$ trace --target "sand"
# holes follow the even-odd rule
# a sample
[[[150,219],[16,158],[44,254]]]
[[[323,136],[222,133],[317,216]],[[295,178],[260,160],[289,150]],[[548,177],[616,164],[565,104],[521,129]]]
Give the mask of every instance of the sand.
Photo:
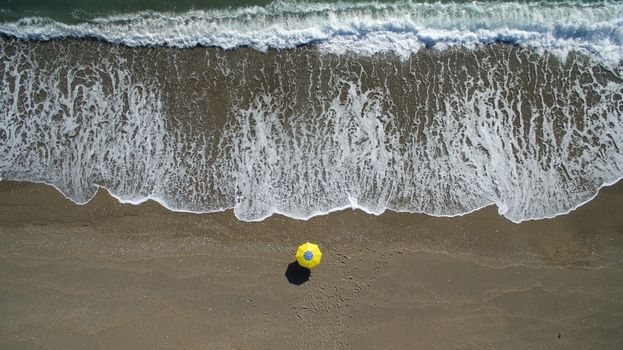
[[[623,183],[602,190],[596,199],[570,214],[551,219],[514,224],[498,215],[494,207],[460,217],[444,218],[387,212],[379,217],[348,210],[302,222],[278,216],[256,223],[239,222],[231,212],[200,215],[170,212],[152,201],[137,206],[120,204],[102,189],[90,203],[78,207],[47,185],[0,181],[0,349],[10,349],[456,349],[623,349]],[[285,275],[297,245],[308,240],[319,244],[324,253],[321,265],[313,270],[307,283],[291,285]]]

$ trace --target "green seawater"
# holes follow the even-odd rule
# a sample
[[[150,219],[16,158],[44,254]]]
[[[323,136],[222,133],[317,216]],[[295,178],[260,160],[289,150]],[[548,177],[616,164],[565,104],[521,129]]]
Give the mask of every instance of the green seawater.
[[[338,1],[316,0],[278,0],[274,1],[268,0],[0,0],[0,22],[10,22],[29,17],[39,17],[50,18],[56,21],[67,23],[78,23],[98,17],[106,17],[120,14],[142,12],[146,11],[174,13],[181,13],[193,10],[207,10],[211,9],[258,6],[271,6],[271,4],[288,3],[329,3],[342,2],[349,3],[368,2],[386,3],[411,2],[403,0],[358,0]],[[472,2],[464,0],[454,1],[444,0],[440,1],[410,1],[413,2]],[[547,2],[565,2],[560,0]],[[502,2],[498,0],[490,2]]]
[[[105,17],[120,14],[146,11],[163,12],[185,12],[191,10],[197,10],[232,7],[267,6],[272,1],[266,0],[103,0],[1,0],[0,5],[0,21],[14,21],[26,17],[44,17],[67,23],[74,23],[98,17]]]

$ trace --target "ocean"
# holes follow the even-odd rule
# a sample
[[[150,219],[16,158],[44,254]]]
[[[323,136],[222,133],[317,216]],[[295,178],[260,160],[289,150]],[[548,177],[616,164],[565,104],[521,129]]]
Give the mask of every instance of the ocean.
[[[594,198],[600,188],[623,178],[623,4],[616,1],[370,2],[226,1],[144,1],[4,1],[0,6],[0,179],[48,183],[78,204],[86,203],[103,187],[124,204],[155,200],[171,210],[204,213],[233,209],[238,219],[257,222],[277,213],[301,220],[350,207],[377,215],[387,210],[443,216],[462,215],[493,204],[511,222],[554,217],[569,212]]]

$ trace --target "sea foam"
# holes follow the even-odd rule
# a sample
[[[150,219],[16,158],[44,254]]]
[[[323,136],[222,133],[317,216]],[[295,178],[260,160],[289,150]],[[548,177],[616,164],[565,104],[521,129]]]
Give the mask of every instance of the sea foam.
[[[584,2],[578,1],[562,2],[482,2],[436,3],[404,2],[388,4],[370,3],[339,3],[335,4],[275,2],[269,6],[195,11],[184,13],[167,13],[145,12],[98,18],[76,24],[67,24],[44,18],[25,18],[18,21],[0,24],[0,33],[26,40],[46,40],[70,37],[79,38],[93,38],[129,46],[166,46],[182,48],[200,46],[213,46],[225,49],[247,46],[263,51],[271,48],[282,49],[311,44],[317,45],[325,52],[338,54],[349,52],[364,55],[392,52],[404,59],[424,47],[444,49],[456,45],[471,48],[477,45],[498,42],[511,43],[553,53],[564,59],[569,52],[574,50],[591,56],[610,66],[617,66],[623,57],[623,4],[615,1]]]
[[[207,48],[199,50],[156,49],[140,50],[90,41],[61,40],[47,43],[6,40],[0,41],[0,178],[50,183],[75,202],[87,203],[101,186],[122,202],[139,203],[153,198],[172,210],[203,213],[233,209],[237,217],[251,222],[278,213],[301,220],[348,207],[376,214],[391,210],[443,216],[461,215],[489,205],[496,205],[500,214],[515,222],[555,216],[567,212],[593,198],[601,186],[615,182],[623,176],[623,85],[620,75],[592,59],[578,54],[565,64],[554,56],[504,44],[472,50],[422,51],[405,61],[394,57],[327,56],[310,47],[266,55],[253,50],[230,52]]]

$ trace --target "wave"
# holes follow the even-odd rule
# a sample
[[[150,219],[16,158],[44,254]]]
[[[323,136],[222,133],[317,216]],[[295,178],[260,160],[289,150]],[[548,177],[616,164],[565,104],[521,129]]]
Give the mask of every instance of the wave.
[[[302,219],[345,208],[358,208],[377,215],[388,209],[442,216],[461,215],[494,203],[500,214],[515,222],[564,214],[594,197],[601,186],[615,182],[623,176],[623,80],[620,74],[586,56],[574,54],[564,63],[554,56],[511,45],[493,45],[472,50],[423,50],[403,61],[396,57],[328,56],[309,46],[267,54],[250,49],[227,51],[211,48],[184,50],[165,48],[137,49],[90,41],[68,40],[45,42],[28,42],[0,39],[0,178],[50,183],[78,204],[87,202],[101,186],[122,202],[137,203],[153,198],[172,210],[202,213],[233,209],[238,218],[248,221],[261,220],[276,213]]]
[[[374,3],[296,3],[279,1],[267,6],[193,11],[182,13],[145,12],[98,18],[76,24],[67,24],[47,18],[24,18],[16,22],[0,23],[0,33],[25,40],[46,40],[66,38],[92,38],[128,46],[165,46],[181,48],[211,46],[229,50],[246,45],[261,51],[272,48],[283,49],[304,45],[317,45],[323,52],[337,54],[350,52],[362,55],[371,55],[392,52],[404,60],[424,47],[442,49],[455,46],[470,47],[498,42],[510,43],[552,53],[563,59],[573,50],[588,55],[611,67],[618,65],[623,57],[623,4],[617,1],[582,2],[578,1],[554,2],[481,2],[435,3],[403,2],[386,4]]]

